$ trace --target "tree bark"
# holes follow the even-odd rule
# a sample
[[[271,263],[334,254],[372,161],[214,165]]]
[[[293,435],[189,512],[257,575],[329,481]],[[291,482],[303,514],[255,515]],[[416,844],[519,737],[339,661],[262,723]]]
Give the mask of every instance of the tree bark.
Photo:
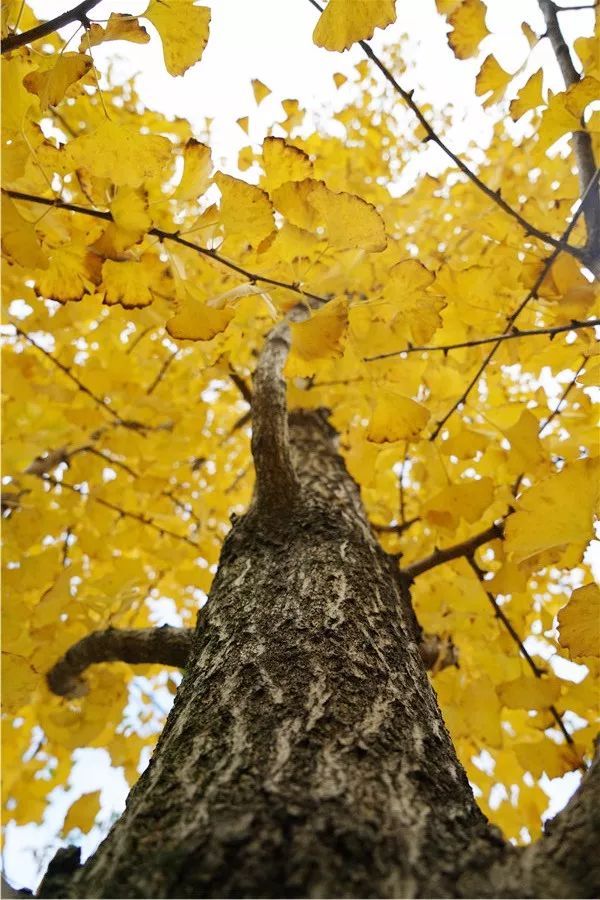
[[[199,615],[188,666],[152,761],[130,794],[124,814],[87,864],[53,872],[42,884],[39,897],[592,897],[598,891],[599,878],[591,863],[599,831],[591,774],[563,825],[525,852],[506,844],[479,810],[445,727],[419,651],[419,632],[405,579],[371,533],[357,489],[335,448],[335,435],[321,412],[296,412],[289,417],[289,458],[293,471],[293,502],[265,507],[263,491],[227,537],[209,600]]]

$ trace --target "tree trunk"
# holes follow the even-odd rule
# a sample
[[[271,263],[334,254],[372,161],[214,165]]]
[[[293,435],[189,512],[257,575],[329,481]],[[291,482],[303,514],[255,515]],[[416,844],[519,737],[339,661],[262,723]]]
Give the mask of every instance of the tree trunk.
[[[588,857],[599,825],[589,785],[574,802],[583,806],[584,829],[573,827],[582,810],[567,810],[565,824],[525,852],[507,845],[478,809],[446,729],[418,649],[418,626],[396,563],[381,550],[366,521],[358,491],[336,451],[333,432],[321,413],[303,412],[290,416],[289,439],[292,476],[262,504],[258,497],[227,537],[208,603],[200,613],[189,664],[151,763],[131,792],[125,812],[92,858],[72,873],[48,872],[40,896],[99,897],[389,897],[595,896],[599,880]]]

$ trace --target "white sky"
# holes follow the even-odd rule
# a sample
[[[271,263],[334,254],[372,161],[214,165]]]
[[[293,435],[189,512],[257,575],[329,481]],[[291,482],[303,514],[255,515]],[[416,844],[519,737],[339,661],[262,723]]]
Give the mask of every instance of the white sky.
[[[352,89],[349,85],[338,92],[332,78],[334,71],[353,77],[353,66],[365,57],[358,47],[342,54],[325,51],[311,43],[318,12],[305,0],[203,0],[212,10],[211,33],[202,61],[180,78],[171,78],[164,69],[160,42],[148,21],[144,23],[153,36],[150,44],[111,43],[93,49],[94,58],[100,71],[118,56],[113,75],[118,78],[140,73],[136,86],[147,106],[188,119],[200,138],[208,116],[213,119],[210,141],[216,165],[235,172],[238,151],[251,141],[260,144],[270,124],[284,118],[280,100],[296,99],[308,110],[314,125],[322,127],[327,113],[340,108]],[[372,41],[376,49],[406,33],[410,35],[410,55],[414,59],[401,83],[416,90],[416,101],[431,103],[437,111],[451,105],[456,123],[449,134],[449,143],[460,152],[472,141],[484,148],[491,132],[491,119],[474,100],[474,78],[478,68],[476,62],[457,62],[446,45],[444,21],[435,13],[434,0],[397,0],[398,23]],[[56,790],[42,826],[7,827],[2,866],[8,879],[17,886],[34,888],[60,843],[56,838],[66,810],[81,793],[102,789],[101,821],[105,826],[123,808],[128,789],[121,772],[111,769],[106,751],[83,748],[75,752],[76,762],[68,790]],[[520,24],[525,18],[539,34],[545,30],[536,0],[488,0],[488,26],[493,33],[481,46],[486,53],[492,51],[506,71],[515,72],[522,64],[529,49],[525,38],[520,35]],[[546,40],[539,42],[517,86],[542,64],[550,65],[545,89],[560,90],[563,84]],[[544,784],[551,797],[548,813],[553,816],[564,804],[579,781],[576,772]],[[112,11],[142,14],[147,0],[104,0],[89,15],[94,20],[106,19]],[[561,24],[566,36],[593,32],[593,15],[589,10],[561,14]],[[51,18],[71,5],[50,0],[34,0],[33,8],[40,18]],[[273,91],[256,110],[250,81],[257,77]],[[105,831],[97,826],[81,840],[84,857],[93,851]],[[235,122],[237,118],[251,114],[250,140]],[[427,160],[432,172],[439,171],[442,162],[433,146]],[[159,699],[166,707],[169,696],[165,690]],[[62,33],[69,38],[75,29],[71,26]],[[68,49],[77,49],[78,35]],[[564,0],[562,6],[576,5]]]

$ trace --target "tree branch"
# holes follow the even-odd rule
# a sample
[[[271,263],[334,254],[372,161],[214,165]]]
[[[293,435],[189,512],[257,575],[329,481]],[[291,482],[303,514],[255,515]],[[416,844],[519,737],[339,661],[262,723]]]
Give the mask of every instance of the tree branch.
[[[464,541],[446,548],[436,549],[428,556],[409,565],[400,571],[412,582],[417,577],[433,568],[450,561],[462,557],[468,557],[479,547],[488,542],[503,536],[503,523],[494,523],[492,526]]]
[[[494,610],[495,615],[502,623],[513,640],[536,678],[541,678],[544,673],[537,665],[525,647],[512,623],[499,604],[495,596],[487,589],[483,571],[476,562],[473,552],[466,554],[466,558],[473,571],[481,583],[486,596]],[[573,745],[573,738],[566,728],[561,715],[552,703],[549,710],[568,744]]]
[[[267,277],[250,271],[223,257],[214,250],[202,247],[184,238],[177,232],[170,232],[153,227],[147,233],[162,240],[169,240],[194,251],[213,260],[243,277],[252,283],[261,283],[288,290],[306,299],[322,304],[327,303],[329,298],[306,291],[297,283],[290,283]],[[114,221],[110,212],[77,205],[63,201],[58,198],[47,198],[10,189],[2,188],[2,192],[14,199],[73,212],[110,222]]]
[[[567,89],[582,79],[575,67],[568,47],[561,30],[557,13],[561,11],[552,0],[538,0],[546,25],[546,33],[555,55]],[[591,136],[587,130],[583,129],[573,133],[573,145],[577,163],[581,195],[584,195],[596,172],[596,164]],[[595,190],[587,198],[584,204],[584,216],[588,236],[585,254],[589,257],[588,263],[591,269],[595,260],[597,264],[600,259],[600,194]]]
[[[79,5],[53,18],[19,34],[10,34],[2,40],[1,47],[2,54],[9,52],[27,44],[34,42],[55,32],[69,24],[77,21],[86,27],[88,22],[87,13],[101,1],[99,0],[84,0]]]
[[[452,344],[432,346],[409,346],[397,351],[388,352],[374,356],[362,358],[364,362],[370,362],[400,355],[421,352],[442,352],[446,353],[453,350],[468,348],[495,342],[502,342],[532,336],[547,335],[551,336],[573,330],[592,328],[600,325],[600,318],[584,321],[572,321],[569,325],[552,326],[535,329],[524,330],[514,329],[509,332],[505,332],[499,335],[460,342]]]
[[[501,345],[501,341],[499,339],[488,352],[478,369],[461,395],[445,415],[436,425],[429,438],[430,442],[435,440],[445,424],[457,409],[465,402],[474,386],[478,383],[479,379]],[[539,289],[547,276],[561,251],[556,248],[547,257],[537,278],[525,297],[511,315],[506,320],[505,334],[511,333],[515,321],[531,300],[536,297]],[[563,239],[566,240],[573,230],[583,211],[586,198],[600,179],[600,168],[595,174],[579,204],[570,222],[563,233]]]
[[[503,199],[499,190],[494,191],[477,176],[474,171],[455,154],[445,143],[434,130],[413,98],[413,91],[408,91],[403,88],[371,48],[368,42],[362,40],[358,42],[366,55],[376,66],[388,82],[401,97],[416,117],[426,133],[426,139],[436,144],[442,151],[473,184],[509,216],[519,223],[527,235],[533,236],[557,249],[561,249],[580,258],[580,250],[568,244],[564,236],[556,239],[527,221],[518,211],[514,209]],[[316,0],[308,0],[321,14],[324,10]]]
[[[256,474],[256,494],[258,507],[266,513],[285,510],[294,502],[299,486],[292,466],[289,443],[286,392],[286,383],[282,373],[290,347],[291,336],[288,321],[284,319],[268,334],[255,371],[253,382],[252,413],[252,440],[251,444]]]
[[[47,683],[52,692],[61,696],[76,697],[87,693],[87,687],[81,675],[91,665],[103,662],[120,661],[132,664],[160,664],[184,668],[190,653],[194,628],[178,628],[165,625],[143,629],[117,629],[111,628],[91,633],[73,645],[47,674]]]

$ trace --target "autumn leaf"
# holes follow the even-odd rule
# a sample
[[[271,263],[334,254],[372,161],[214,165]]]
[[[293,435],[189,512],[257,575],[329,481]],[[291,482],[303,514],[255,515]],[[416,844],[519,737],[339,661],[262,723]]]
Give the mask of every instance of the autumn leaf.
[[[183,159],[184,165],[182,177],[173,195],[177,200],[198,200],[208,187],[212,165],[210,148],[192,138],[188,141],[183,149]]]
[[[218,334],[224,331],[235,314],[235,310],[226,307],[222,309],[212,307],[190,299],[183,305],[181,310],[166,322],[166,328],[169,334],[174,338],[182,340],[209,341]]]
[[[317,182],[308,195],[308,200],[324,221],[328,240],[333,246],[339,249],[359,248],[371,252],[380,252],[386,248],[387,241],[383,222],[373,205],[356,196],[344,192],[336,193],[329,190],[324,184]]]
[[[244,243],[254,247],[271,234],[274,228],[272,205],[268,195],[261,189],[219,171],[213,179],[221,192],[221,217],[226,233],[226,240],[235,244]]]
[[[321,15],[313,33],[314,43],[329,50],[342,51],[348,48],[358,41],[371,38],[376,28],[385,28],[396,20],[395,4],[394,0],[329,0]]]
[[[67,813],[64,822],[62,830],[63,835],[67,835],[74,828],[80,829],[83,833],[87,833],[92,827],[100,810],[100,800],[101,790],[85,793],[72,804]]]
[[[146,180],[155,176],[169,165],[171,157],[171,145],[168,139],[160,135],[150,134],[142,134],[136,126],[121,124],[106,120],[93,131],[76,138],[70,142],[67,148],[67,157],[74,168],[85,168],[94,171],[97,177],[110,178],[116,185],[129,185],[137,188]]]
[[[455,55],[459,59],[467,59],[477,54],[479,45],[488,33],[485,20],[486,8],[482,0],[463,0],[449,13],[448,23],[453,28],[448,36],[448,42]]]
[[[52,105],[56,105],[67,93],[69,88],[78,81],[88,72],[92,65],[91,58],[80,53],[65,53],[60,55],[55,62],[52,56],[47,59],[46,64],[23,78],[23,83],[28,91],[39,96],[41,109],[46,109]]]
[[[429,419],[429,414],[425,407],[413,400],[391,390],[386,389],[377,392],[375,408],[368,427],[367,439],[375,443],[388,443],[403,440],[412,440],[422,432]]]
[[[170,75],[182,75],[193,65],[200,60],[208,40],[211,15],[209,7],[196,6],[192,0],[152,0],[142,15],[153,24],[159,33],[162,43],[165,66]]]
[[[111,13],[104,29],[101,24],[92,22],[81,40],[79,50],[84,51],[91,47],[110,41],[123,40],[144,45],[150,41],[150,36],[147,30],[141,25],[136,17],[127,14],[117,13]]]
[[[600,656],[600,590],[596,584],[588,584],[577,589],[573,592],[568,603],[560,612],[558,618],[561,645],[567,648],[573,657]]]

